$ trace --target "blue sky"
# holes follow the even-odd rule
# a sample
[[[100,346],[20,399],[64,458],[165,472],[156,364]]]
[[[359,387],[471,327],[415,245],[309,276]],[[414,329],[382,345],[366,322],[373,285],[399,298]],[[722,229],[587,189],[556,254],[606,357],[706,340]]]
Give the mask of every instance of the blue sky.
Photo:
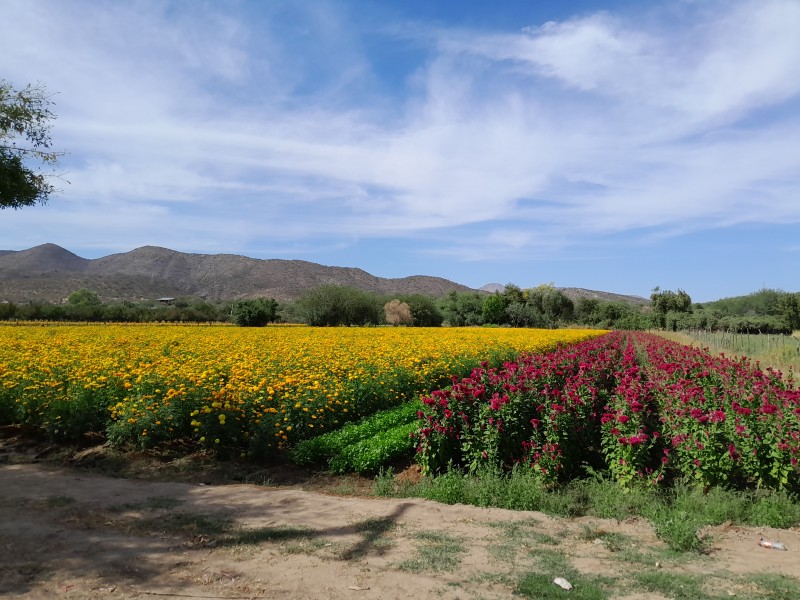
[[[53,143],[69,152],[60,165],[68,182],[47,206],[0,213],[0,249],[19,250],[50,241],[90,259],[151,244],[199,254],[221,252],[358,267],[379,276],[436,275],[475,287],[494,282],[531,286],[548,283],[647,296],[654,287],[686,290],[696,302],[747,293],[766,287],[800,291],[800,0],[627,2],[573,1],[204,1],[4,0],[0,6],[0,75],[18,87],[39,81],[55,94]]]

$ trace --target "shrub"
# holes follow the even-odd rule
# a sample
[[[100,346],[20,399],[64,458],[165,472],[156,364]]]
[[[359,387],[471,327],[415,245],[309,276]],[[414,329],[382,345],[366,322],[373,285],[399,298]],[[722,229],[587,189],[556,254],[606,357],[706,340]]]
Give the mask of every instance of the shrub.
[[[231,317],[234,323],[240,326],[249,327],[260,327],[276,320],[278,303],[273,299],[259,298],[257,299],[244,299],[235,301],[231,307]]]
[[[410,325],[413,323],[413,319],[409,305],[397,299],[393,299],[384,306],[385,319],[388,324],[393,325]]]

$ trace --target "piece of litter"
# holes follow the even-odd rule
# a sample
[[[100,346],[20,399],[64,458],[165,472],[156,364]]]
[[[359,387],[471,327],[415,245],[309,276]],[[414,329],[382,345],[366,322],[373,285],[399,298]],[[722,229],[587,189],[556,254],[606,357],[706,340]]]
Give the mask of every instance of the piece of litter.
[[[564,578],[558,577],[553,580],[553,583],[565,590],[572,590],[573,588],[572,584]]]
[[[362,587],[354,585],[352,585],[348,587],[349,590],[358,591],[366,591],[370,589],[368,586]]]

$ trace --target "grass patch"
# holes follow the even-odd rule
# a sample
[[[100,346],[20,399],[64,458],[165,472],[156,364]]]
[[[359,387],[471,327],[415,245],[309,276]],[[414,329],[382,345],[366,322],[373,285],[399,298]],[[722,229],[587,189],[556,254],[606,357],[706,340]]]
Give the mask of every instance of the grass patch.
[[[628,536],[614,532],[609,532],[601,528],[584,525],[581,533],[579,537],[587,541],[600,540],[607,549],[612,552],[619,552],[627,548],[633,547],[633,540]]]
[[[398,565],[400,569],[416,573],[421,572],[455,571],[460,564],[461,556],[466,550],[461,540],[440,531],[421,531],[414,536],[418,541],[416,557],[402,562]]]
[[[503,538],[497,543],[489,545],[487,550],[497,561],[514,564],[521,550],[527,550],[537,544],[556,545],[557,540],[546,534],[539,532],[535,528],[541,524],[537,519],[529,519],[521,521],[501,522],[488,522],[487,525],[500,530]]]
[[[538,572],[548,574],[551,578],[560,576],[574,579],[578,575],[566,556],[562,551],[556,549],[539,546],[533,546],[528,548],[528,556],[533,558]]]
[[[713,598],[722,596],[709,596],[704,589],[705,576],[684,574],[672,572],[651,571],[633,573],[632,575],[637,584],[649,591],[672,598],[678,599],[697,600],[704,598]]]
[[[592,582],[590,578],[581,578],[569,581],[575,587],[568,593],[553,582],[554,577],[540,573],[528,573],[518,583],[515,592],[523,597],[547,600],[563,599],[567,596],[573,600],[604,600],[611,597],[604,589]]]
[[[800,600],[800,580],[790,576],[775,574],[758,574],[746,578],[747,581],[756,585],[760,588],[759,598],[790,600]]]
[[[566,517],[591,516],[620,519],[639,516],[649,520],[660,538],[674,551],[702,553],[707,549],[707,541],[697,534],[702,527],[728,522],[747,525],[787,528],[800,524],[800,503],[794,495],[784,491],[735,491],[716,488],[705,490],[677,481],[671,488],[659,489],[640,487],[623,488],[601,474],[592,471],[590,478],[548,488],[529,469],[515,468],[509,473],[482,472],[475,476],[469,476],[455,470],[450,470],[438,476],[425,478],[418,483],[396,482],[391,472],[383,472],[375,481],[375,494],[392,497],[421,497],[449,504],[457,503],[522,510],[533,510]]]

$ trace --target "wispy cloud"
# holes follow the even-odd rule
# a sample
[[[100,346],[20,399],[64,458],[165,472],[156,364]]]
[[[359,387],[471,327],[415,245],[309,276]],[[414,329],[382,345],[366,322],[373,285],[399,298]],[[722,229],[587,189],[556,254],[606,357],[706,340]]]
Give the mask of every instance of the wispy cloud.
[[[597,13],[558,22],[524,23],[514,32],[468,31],[396,23],[366,32],[348,4],[240,4],[237,8],[154,3],[17,1],[2,4],[0,70],[17,85],[39,79],[58,92],[56,141],[68,148],[69,187],[46,211],[3,213],[2,238],[28,244],[30,226],[69,246],[124,249],[150,242],[193,250],[241,250],[258,240],[304,241],[319,236],[335,244],[365,237],[405,236],[484,224],[490,246],[533,255],[596,237],[625,232],[672,234],[749,222],[800,222],[800,70],[800,4],[791,0],[718,2],[711,11],[692,3],[631,14]],[[400,85],[383,80],[384,64],[367,50],[366,37],[383,36],[381,44],[406,44],[414,35],[426,58],[404,71]],[[463,252],[461,258],[489,257],[493,253]],[[424,249],[441,252],[432,236]]]

